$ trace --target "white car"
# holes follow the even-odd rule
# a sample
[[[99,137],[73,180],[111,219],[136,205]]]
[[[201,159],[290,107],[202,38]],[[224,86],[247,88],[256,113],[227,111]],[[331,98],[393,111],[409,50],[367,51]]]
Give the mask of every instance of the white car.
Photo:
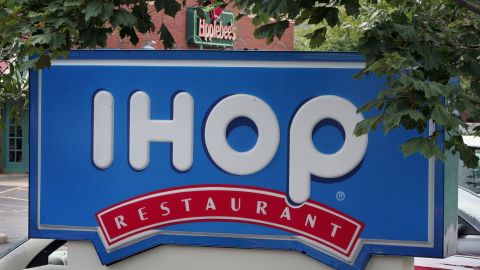
[[[465,270],[480,269],[480,195],[471,191],[464,187],[459,187],[458,192],[458,230],[457,255],[444,259],[419,258],[415,258],[415,270]]]
[[[0,270],[21,270],[25,269],[60,270],[60,269],[67,270],[67,256],[66,241],[61,240],[41,239],[26,239],[5,253],[0,255]]]

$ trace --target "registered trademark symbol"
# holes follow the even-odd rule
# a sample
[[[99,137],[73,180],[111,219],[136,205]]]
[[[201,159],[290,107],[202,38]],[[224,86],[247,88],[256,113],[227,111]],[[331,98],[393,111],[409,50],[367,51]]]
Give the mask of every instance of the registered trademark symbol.
[[[336,199],[339,201],[343,201],[345,199],[346,195],[343,191],[340,191],[336,193]]]

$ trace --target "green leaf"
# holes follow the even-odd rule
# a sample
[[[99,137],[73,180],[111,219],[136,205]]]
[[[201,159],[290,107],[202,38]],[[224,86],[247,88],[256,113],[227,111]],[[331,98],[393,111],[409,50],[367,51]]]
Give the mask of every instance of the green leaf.
[[[51,37],[51,33],[47,33],[45,34],[40,34],[34,35],[30,38],[30,42],[34,45],[36,45],[49,44],[50,42]]]
[[[411,86],[416,90],[424,92],[426,99],[436,99],[439,97],[446,97],[450,96],[450,94],[454,92],[454,87],[451,85],[445,85],[437,82],[425,81],[419,80],[411,76],[405,74],[401,74],[400,78],[397,80],[401,83],[406,87]]]
[[[261,14],[256,14],[256,15],[252,20],[253,25],[257,26],[261,24],[264,24],[268,23],[270,18],[268,14],[263,13]]]
[[[196,8],[196,13],[198,17],[202,19],[206,19],[206,15],[204,10],[202,8],[198,8],[197,10]]]
[[[103,5],[101,1],[95,0],[91,1],[89,1],[87,5],[84,9],[83,12],[85,15],[85,21],[89,21],[91,19],[89,18],[95,17],[101,14],[103,9]]]
[[[408,122],[410,118],[411,120],[416,121],[425,121],[425,119],[424,115],[420,112],[416,110],[411,109],[407,109],[394,113],[396,114],[390,115],[385,115],[384,118],[384,133],[386,134],[392,130],[393,129],[399,127],[402,122]],[[409,119],[406,119],[407,116]]]
[[[139,41],[139,39],[134,28],[129,26],[124,26],[126,27],[122,27],[119,34],[122,39],[128,36],[130,37],[130,42],[134,45],[136,45]]]
[[[52,59],[56,59],[60,57],[64,59],[67,59],[69,54],[69,51],[67,50],[56,50],[51,53],[51,57]]]
[[[327,13],[326,18],[326,20],[329,26],[332,27],[336,26],[338,24],[339,20],[339,11],[337,8],[333,8]]]
[[[390,75],[396,72],[399,72],[409,66],[415,65],[414,59],[400,55],[397,51],[392,53],[385,53],[375,61],[371,63],[366,62],[368,63],[363,73],[368,72],[373,72],[378,75]],[[406,75],[402,75],[400,79]]]
[[[37,60],[37,58],[33,58],[33,59],[26,60],[26,61],[21,63],[20,65],[20,69],[25,70],[27,70],[34,67],[34,65]],[[3,76],[2,79],[4,78]]]
[[[393,29],[398,32],[401,37],[406,41],[413,41],[417,40],[417,35],[415,29],[412,25],[408,25],[394,24],[394,25]]]
[[[384,107],[384,100],[382,99],[375,99],[364,104],[357,109],[357,112],[366,112],[371,110],[374,108],[376,108],[378,110]]]
[[[415,82],[414,85],[416,89],[421,89],[425,92],[425,96],[428,98],[436,98],[442,96],[448,96],[450,88],[437,82]]]
[[[419,57],[422,64],[427,70],[432,70],[438,68],[442,63],[443,58],[440,51],[436,48],[430,44],[418,43],[411,45],[412,50],[413,50],[418,53],[420,57]]]
[[[358,1],[359,0],[342,0],[341,2],[345,7],[345,8],[347,15],[352,16],[358,16],[360,13],[360,5]]]
[[[50,45],[50,49],[53,50],[59,49],[66,45],[66,40],[64,34],[63,34],[59,32],[53,32],[55,33],[51,33],[51,37],[49,45]]]
[[[260,39],[266,38],[268,44],[272,43],[275,36],[279,39],[281,38],[285,31],[289,26],[289,23],[286,19],[285,21],[281,21],[273,23],[263,25],[255,30],[254,33],[255,38]]]
[[[311,24],[317,24],[321,23],[334,8],[330,7],[321,6],[319,7],[314,7],[310,12],[306,12],[304,16],[309,19],[308,23]]]
[[[34,65],[35,69],[37,70],[42,69],[46,67],[48,67],[48,69],[51,65],[50,57],[51,56],[43,54],[45,55],[40,55],[37,59]]]
[[[450,122],[450,118],[449,120],[451,114],[442,106],[440,106],[436,105],[433,109],[431,115],[432,120],[439,124],[444,126],[448,126]]]
[[[269,15],[269,17],[273,18],[277,20],[289,18],[293,19],[297,16],[299,11],[300,11],[298,6],[294,0],[271,0],[267,1],[259,1],[253,8],[253,14],[260,14],[265,13]]]
[[[373,117],[365,119],[356,124],[356,126],[354,130],[354,135],[359,136],[366,134],[371,130],[376,130],[376,129],[378,125],[381,121],[383,116],[382,115],[378,115]]]
[[[452,135],[454,136],[449,136],[445,138],[444,144],[446,149],[451,151],[454,155],[457,151],[459,154],[460,158],[463,162],[466,167],[472,169],[476,168],[479,164],[479,159],[476,155],[474,150],[464,143],[463,139],[461,135]]]
[[[462,121],[454,114],[448,111],[445,106],[436,104],[434,107],[431,114],[431,119],[437,123],[441,125],[450,129],[454,129],[460,127],[458,126],[462,125]]]
[[[174,17],[181,8],[181,4],[179,3],[175,0],[155,0],[154,4],[157,12],[164,10],[165,14],[171,17]]]
[[[460,157],[461,160],[463,161],[465,166],[472,169],[477,168],[477,167],[479,163],[479,157],[475,154],[474,150],[463,143],[458,145],[458,150]]]
[[[403,153],[405,157],[412,155],[417,152],[421,153],[425,158],[435,157],[441,160],[445,160],[445,155],[435,143],[435,137],[426,138],[422,137],[418,137],[409,140],[400,146]]]
[[[144,2],[140,2],[140,5],[137,5],[133,7],[132,11],[132,15],[134,15],[135,16],[137,20],[135,26],[137,30],[141,33],[145,33],[149,31],[154,29],[154,26],[152,21],[151,20],[151,16],[148,12],[148,6],[145,4],[141,4]]]
[[[173,46],[175,42],[173,37],[167,27],[163,24],[162,23],[160,30],[160,40],[162,40],[164,47],[168,49],[173,48]]]
[[[72,26],[73,24],[73,22],[68,18],[56,18],[51,21],[52,25],[52,27],[57,28],[58,28],[63,25],[68,26]]]
[[[410,109],[411,110],[407,110],[403,111],[406,113],[403,115],[408,115],[412,120],[417,121],[426,120],[424,115],[420,112],[416,110]]]
[[[55,33],[48,33],[36,35],[32,36],[30,40],[33,45],[47,45],[52,49],[57,49],[61,48],[66,44],[66,40],[64,35],[63,34],[58,32],[53,32]]]
[[[116,10],[115,9],[112,17],[111,20],[112,27],[117,28],[115,27],[122,26],[133,26],[136,22],[136,17],[132,15],[129,11],[122,8]]]
[[[325,42],[326,38],[327,29],[326,27],[322,27],[318,29],[317,29],[313,32],[304,36],[309,39],[310,39],[310,43],[309,44],[311,48],[317,48],[319,47]]]
[[[367,65],[362,72],[362,74],[368,73],[369,72],[373,72],[379,75],[386,75],[391,73],[391,66],[387,63],[385,59],[384,58]]]
[[[103,20],[107,20],[111,18],[114,12],[115,7],[113,3],[109,2],[105,2],[104,4],[103,2],[103,13],[102,18]]]

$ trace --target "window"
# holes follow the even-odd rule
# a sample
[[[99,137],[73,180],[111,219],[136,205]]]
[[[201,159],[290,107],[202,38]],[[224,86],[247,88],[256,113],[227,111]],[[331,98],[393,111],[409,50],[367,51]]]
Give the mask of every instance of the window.
[[[22,139],[23,135],[23,130],[21,126],[16,123],[14,119],[10,119],[8,123],[8,161],[10,162],[14,162],[19,163],[23,161],[23,143]]]

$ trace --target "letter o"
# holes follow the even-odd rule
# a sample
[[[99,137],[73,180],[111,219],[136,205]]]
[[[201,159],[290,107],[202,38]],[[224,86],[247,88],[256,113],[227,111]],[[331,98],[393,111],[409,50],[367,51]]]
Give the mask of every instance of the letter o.
[[[215,105],[208,117],[205,126],[204,141],[210,156],[216,164],[226,172],[237,175],[246,175],[255,173],[261,170],[268,165],[273,158],[277,150],[279,144],[280,136],[278,121],[275,114],[269,105],[259,98],[251,95],[243,94],[237,94],[225,98]],[[235,119],[240,117],[244,117],[248,118],[254,122],[258,131],[258,137],[255,146],[245,152],[239,152],[233,149],[229,144],[226,137],[226,132],[229,124]]]

